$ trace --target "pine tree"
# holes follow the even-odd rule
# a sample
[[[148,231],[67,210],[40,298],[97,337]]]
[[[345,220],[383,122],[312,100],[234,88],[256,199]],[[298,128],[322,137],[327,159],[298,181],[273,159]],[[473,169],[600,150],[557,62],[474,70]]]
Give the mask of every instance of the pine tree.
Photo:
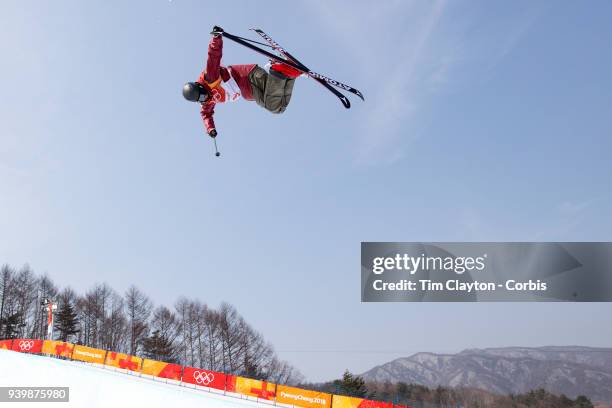
[[[344,395],[363,398],[367,396],[367,389],[365,385],[365,381],[359,376],[355,376],[346,370],[343,375],[342,380],[338,380],[334,381],[334,384],[338,390],[338,392]]]
[[[247,359],[246,358],[244,364],[244,368],[242,371],[242,375],[249,378],[260,379],[266,380],[265,375],[260,369],[257,364]]]
[[[59,333],[59,339],[66,342],[70,336],[76,335],[79,331],[77,313],[69,298],[64,298],[60,304],[59,310],[56,314],[54,327]]]
[[[574,407],[579,408],[593,408],[593,404],[586,396],[582,395],[581,395],[576,398],[574,405]]]
[[[174,348],[169,340],[165,336],[161,334],[159,330],[155,330],[151,336],[147,337],[143,340],[143,353],[146,358],[168,362],[174,362]]]
[[[22,324],[20,323],[22,319],[19,313],[14,313],[4,317],[0,322],[0,327],[4,327],[0,334],[0,338],[9,339],[18,337],[19,330]]]

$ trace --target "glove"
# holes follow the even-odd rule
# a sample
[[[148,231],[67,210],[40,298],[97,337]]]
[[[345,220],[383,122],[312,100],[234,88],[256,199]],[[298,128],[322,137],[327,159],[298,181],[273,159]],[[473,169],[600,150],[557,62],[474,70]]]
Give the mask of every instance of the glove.
[[[216,129],[211,129],[208,133],[210,137],[214,138],[217,136],[217,132]]]
[[[215,37],[221,36],[224,31],[221,27],[214,25],[216,26],[213,26],[211,34]]]

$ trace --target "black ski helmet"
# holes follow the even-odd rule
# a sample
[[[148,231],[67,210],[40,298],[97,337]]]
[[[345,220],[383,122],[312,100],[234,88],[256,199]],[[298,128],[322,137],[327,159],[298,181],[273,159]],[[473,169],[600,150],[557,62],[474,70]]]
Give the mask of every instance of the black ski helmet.
[[[196,82],[189,82],[184,85],[182,93],[185,99],[189,101],[196,102],[204,102],[208,97],[208,93],[204,87],[200,84]]]

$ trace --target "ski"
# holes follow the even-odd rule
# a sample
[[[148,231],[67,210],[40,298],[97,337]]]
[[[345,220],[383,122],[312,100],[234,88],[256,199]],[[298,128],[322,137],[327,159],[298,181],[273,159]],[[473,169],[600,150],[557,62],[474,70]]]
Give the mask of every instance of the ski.
[[[307,69],[302,65],[278,56],[274,54],[253,45],[239,37],[226,32],[222,32],[222,36],[257,52],[273,60],[283,63],[308,74]],[[323,79],[312,77],[340,99],[345,108],[350,108],[350,102],[348,98],[337,90]]]
[[[259,35],[265,40],[277,51],[286,58],[293,61],[304,68],[305,73],[315,79],[320,79],[332,85],[354,94],[364,100],[363,94],[355,88],[332,79],[324,75],[315,72],[310,70],[302,63],[294,57],[262,30],[253,28],[251,30],[255,32]]]

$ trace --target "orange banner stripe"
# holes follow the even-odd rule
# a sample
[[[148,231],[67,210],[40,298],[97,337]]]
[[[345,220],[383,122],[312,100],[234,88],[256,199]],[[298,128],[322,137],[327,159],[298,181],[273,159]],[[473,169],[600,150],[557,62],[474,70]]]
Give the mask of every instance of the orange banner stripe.
[[[72,359],[82,361],[101,364],[105,363],[106,350],[99,349],[83,346],[77,345],[74,349],[72,355]]]
[[[282,385],[278,385],[276,393],[276,402],[306,408],[330,408],[331,404],[332,396],[331,394],[315,391],[301,389]]]

